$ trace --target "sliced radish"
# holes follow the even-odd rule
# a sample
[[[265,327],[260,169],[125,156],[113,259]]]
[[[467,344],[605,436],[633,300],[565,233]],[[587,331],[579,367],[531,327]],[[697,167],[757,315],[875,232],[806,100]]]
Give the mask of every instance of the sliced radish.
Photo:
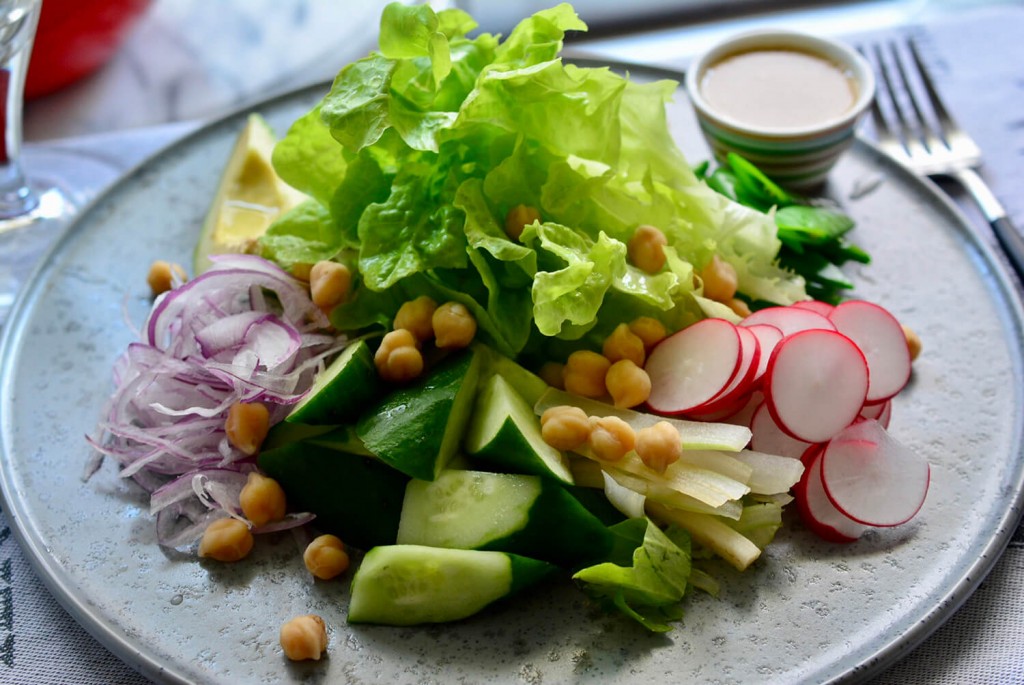
[[[794,438],[810,443],[827,441],[854,421],[863,406],[868,386],[867,364],[859,348],[848,338],[834,331],[824,330],[806,330],[787,336],[776,347],[764,377],[763,388],[768,406],[777,425]]]
[[[930,467],[927,461],[892,438],[876,420],[867,419],[851,426],[835,437],[821,455],[821,478],[825,493],[831,503],[844,515],[864,525],[886,527],[899,525],[911,519],[919,510],[925,501],[930,481]]]
[[[825,493],[821,477],[822,449],[815,449],[809,456],[803,476],[793,491],[801,518],[809,529],[824,540],[839,543],[854,543],[869,527],[848,518],[833,505]]]
[[[756,324],[768,324],[777,327],[786,336],[805,330],[836,330],[836,327],[826,316],[808,309],[790,306],[786,307],[770,307],[756,311],[742,320],[739,325],[747,328]]]
[[[749,427],[752,433],[751,444],[751,450],[800,459],[811,443],[794,438],[780,428],[775,422],[767,405],[763,403],[753,414]]]
[[[726,422],[744,426],[749,428],[754,414],[764,401],[764,395],[758,390],[754,390],[746,399],[747,401],[741,409],[732,415],[724,419]]]
[[[894,316],[882,307],[865,301],[847,301],[835,307],[829,317],[837,330],[855,342],[863,352],[868,364],[870,381],[866,402],[878,402],[894,396],[908,383],[911,373],[911,360],[904,331]]]
[[[651,352],[644,366],[651,380],[651,391],[647,405],[656,413],[675,414],[688,412],[706,404],[729,386],[741,363],[741,339],[736,326],[727,320],[710,318],[700,321],[677,332],[660,342]]]
[[[740,359],[739,366],[730,382],[719,394],[703,405],[692,410],[706,415],[725,410],[733,412],[742,407],[743,398],[750,392],[754,377],[759,367],[761,354],[759,340],[755,334],[744,328],[736,327],[741,342]]]
[[[826,447],[827,443],[815,443],[810,445],[800,457],[801,462],[804,464],[805,468],[809,468],[812,463],[813,459],[817,457]]]
[[[867,419],[876,419],[884,428],[888,428],[892,413],[892,400],[886,400],[882,402],[865,404],[860,413],[860,417]]]
[[[772,352],[777,344],[783,339],[783,333],[779,328],[770,324],[752,324],[742,328],[752,333],[758,340],[760,351],[760,359],[753,379],[751,383],[755,385],[760,382],[767,368]]]
[[[747,395],[737,396],[733,401],[726,405],[724,405],[714,411],[692,411],[685,413],[685,418],[696,421],[713,422],[724,422],[749,427],[749,413],[745,419],[736,418],[745,408],[748,404],[751,396]]]
[[[817,300],[798,301],[790,306],[810,310],[827,317],[833,309],[834,305]]]

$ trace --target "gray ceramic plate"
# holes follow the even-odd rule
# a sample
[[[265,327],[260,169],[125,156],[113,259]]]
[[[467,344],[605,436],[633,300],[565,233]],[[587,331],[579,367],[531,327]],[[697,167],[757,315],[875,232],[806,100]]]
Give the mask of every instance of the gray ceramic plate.
[[[3,333],[0,426],[4,506],[22,545],[44,582],[71,614],[115,654],[155,680],[173,683],[345,682],[647,682],[787,683],[861,679],[899,658],[945,620],[973,590],[1001,552],[1019,518],[1022,487],[1022,387],[1022,319],[1021,303],[1002,269],[947,202],[865,145],[858,144],[835,172],[830,190],[860,222],[855,238],[877,257],[857,278],[859,295],[884,303],[921,334],[925,347],[910,388],[896,403],[891,432],[933,463],[931,495],[917,518],[906,526],[869,534],[854,546],[821,544],[793,520],[754,568],[743,575],[725,571],[722,597],[693,596],[682,625],[666,636],[645,634],[625,620],[600,614],[573,588],[559,584],[457,625],[417,628],[351,627],[345,624],[346,582],[311,582],[290,536],[262,541],[251,561],[227,567],[170,554],[158,547],[144,496],[116,478],[112,463],[87,483],[79,477],[90,453],[83,436],[92,430],[110,386],[111,366],[147,310],[145,274],[153,258],[187,262],[219,173],[242,122],[241,114],[207,127],[143,165],[92,206],[37,271]],[[321,663],[289,664],[276,645],[279,623],[293,615],[312,612],[325,616],[330,626],[329,656]],[[258,107],[279,132],[316,100],[323,90],[314,88]],[[682,95],[670,116],[690,160],[706,155]]]

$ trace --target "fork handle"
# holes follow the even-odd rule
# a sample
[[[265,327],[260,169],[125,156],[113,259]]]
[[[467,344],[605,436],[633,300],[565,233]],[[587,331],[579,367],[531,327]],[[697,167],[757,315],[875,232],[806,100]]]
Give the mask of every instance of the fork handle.
[[[990,224],[997,239],[1022,283],[1024,283],[1024,239],[1007,215],[990,220]]]
[[[1024,283],[1024,237],[1017,229],[998,200],[983,179],[974,170],[966,169],[958,172],[954,175],[972,195],[991,226],[996,238],[1021,282]]]

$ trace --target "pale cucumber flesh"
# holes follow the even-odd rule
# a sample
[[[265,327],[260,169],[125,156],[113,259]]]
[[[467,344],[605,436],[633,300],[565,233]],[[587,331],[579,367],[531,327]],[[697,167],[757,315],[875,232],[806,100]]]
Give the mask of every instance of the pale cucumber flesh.
[[[468,471],[447,470],[434,481],[412,480],[407,484],[397,540],[399,544],[417,544],[464,549],[474,549],[523,529],[528,523],[531,509],[541,492],[541,483],[536,477]]]

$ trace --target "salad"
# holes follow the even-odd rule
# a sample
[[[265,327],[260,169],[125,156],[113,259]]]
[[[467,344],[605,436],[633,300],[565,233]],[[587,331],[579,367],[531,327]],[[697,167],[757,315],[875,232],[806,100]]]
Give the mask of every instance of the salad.
[[[717,594],[716,563],[747,569],[773,539],[793,501],[807,527],[830,541],[853,542],[868,528],[900,525],[916,514],[927,494],[929,465],[886,432],[893,400],[910,379],[914,337],[879,305],[844,298],[852,285],[838,267],[870,258],[845,238],[853,223],[841,211],[789,194],[740,157],[694,169],[667,130],[664,107],[677,88],[674,82],[638,83],[609,70],[577,67],[558,58],[565,33],[587,29],[567,3],[536,13],[503,38],[479,33],[466,12],[395,4],[381,15],[380,50],[342,69],[325,97],[272,146],[272,167],[231,162],[225,176],[237,209],[253,210],[250,189],[281,200],[258,211],[276,216],[240,243],[219,241],[228,202],[220,192],[198,245],[192,278],[164,263],[150,275],[156,298],[140,335],[114,366],[115,390],[94,438],[93,472],[106,455],[149,493],[161,545],[191,550],[217,564],[242,561],[261,536],[292,528],[302,539],[305,565],[318,579],[351,578],[347,621],[400,625],[461,620],[537,583],[568,578],[597,603],[659,633],[672,629],[691,590]],[[302,615],[281,627],[282,650],[291,659],[319,659],[327,645],[324,618]]]

